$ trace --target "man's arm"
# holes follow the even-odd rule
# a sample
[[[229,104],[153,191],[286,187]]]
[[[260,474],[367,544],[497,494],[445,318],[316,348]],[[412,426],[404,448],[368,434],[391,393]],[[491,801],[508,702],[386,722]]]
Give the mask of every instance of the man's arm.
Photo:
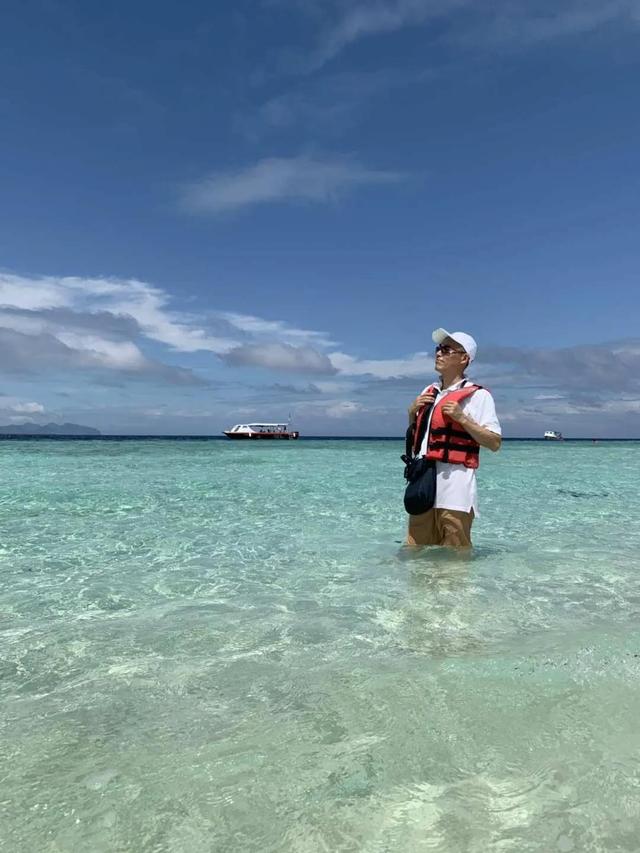
[[[478,443],[482,447],[484,447],[494,452],[498,451],[501,447],[502,439],[501,435],[479,425],[468,416],[463,413],[462,420],[458,422]]]
[[[458,403],[454,402],[445,403],[442,406],[443,413],[454,420],[477,441],[480,446],[489,449],[494,452],[498,451],[501,447],[502,439],[501,435],[481,426],[466,414]]]

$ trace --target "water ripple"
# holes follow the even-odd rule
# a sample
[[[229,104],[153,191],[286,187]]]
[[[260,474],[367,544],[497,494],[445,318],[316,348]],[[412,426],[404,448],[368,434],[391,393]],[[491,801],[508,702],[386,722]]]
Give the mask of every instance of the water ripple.
[[[167,851],[376,851],[636,851],[640,819],[640,738],[637,727],[640,675],[639,527],[628,523],[640,510],[633,466],[623,465],[634,445],[586,447],[509,446],[481,467],[481,510],[474,553],[465,557],[433,549],[404,550],[399,447],[390,442],[302,442],[280,447],[234,447],[229,442],[15,442],[0,444],[0,572],[0,685],[3,701],[0,733],[0,846],[9,851]]]

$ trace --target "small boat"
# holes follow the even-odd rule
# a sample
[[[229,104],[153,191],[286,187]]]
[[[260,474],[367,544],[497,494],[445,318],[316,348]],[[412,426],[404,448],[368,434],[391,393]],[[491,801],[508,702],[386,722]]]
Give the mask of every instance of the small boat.
[[[230,429],[223,431],[224,435],[231,439],[238,440],[266,440],[270,439],[291,440],[299,438],[299,432],[294,430],[290,430],[288,424],[264,423],[251,423],[247,424],[237,424]]]
[[[564,438],[561,432],[553,430],[547,430],[544,434],[544,439],[547,440],[561,441],[565,439]]]

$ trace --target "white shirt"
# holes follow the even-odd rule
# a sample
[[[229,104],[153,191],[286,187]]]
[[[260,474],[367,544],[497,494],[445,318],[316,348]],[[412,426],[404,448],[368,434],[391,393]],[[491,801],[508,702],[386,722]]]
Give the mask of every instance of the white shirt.
[[[474,514],[478,515],[478,505],[476,471],[461,464],[447,463],[436,461],[436,499],[435,508],[439,508],[469,512],[473,508]],[[459,403],[464,412],[479,425],[501,436],[501,427],[497,417],[494,400],[490,393],[485,389],[479,389]],[[475,384],[470,380],[465,379],[437,393],[431,414],[437,403],[451,391],[457,390],[467,384]],[[419,453],[420,456],[426,455],[431,415]]]

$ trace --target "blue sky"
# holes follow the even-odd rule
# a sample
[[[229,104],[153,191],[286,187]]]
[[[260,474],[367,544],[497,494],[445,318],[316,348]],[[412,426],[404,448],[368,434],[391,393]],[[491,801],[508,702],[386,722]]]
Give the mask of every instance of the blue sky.
[[[292,419],[303,434],[390,435],[403,433],[408,403],[433,376],[431,330],[439,326],[471,332],[480,346],[473,376],[493,391],[506,436],[536,435],[550,427],[575,436],[640,436],[640,316],[638,230],[640,207],[640,2],[636,0],[558,0],[550,2],[443,0],[238,0],[234,3],[23,0],[3,5],[0,48],[0,423],[72,420],[109,432],[214,434],[238,421]]]

